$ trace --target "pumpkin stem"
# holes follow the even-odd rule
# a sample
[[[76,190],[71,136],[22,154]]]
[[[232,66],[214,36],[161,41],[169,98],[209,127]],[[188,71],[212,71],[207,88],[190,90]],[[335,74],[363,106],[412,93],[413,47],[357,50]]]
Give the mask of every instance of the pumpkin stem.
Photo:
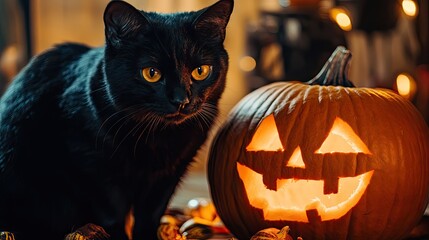
[[[350,63],[351,57],[351,52],[342,46],[338,46],[325,64],[320,72],[314,78],[307,82],[308,84],[313,85],[334,86],[355,87],[353,83],[347,78],[347,74]]]

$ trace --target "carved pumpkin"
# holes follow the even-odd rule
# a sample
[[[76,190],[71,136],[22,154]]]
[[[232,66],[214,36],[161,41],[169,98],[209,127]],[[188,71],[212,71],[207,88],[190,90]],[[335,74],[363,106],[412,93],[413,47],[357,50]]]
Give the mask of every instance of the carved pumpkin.
[[[271,227],[280,228],[288,224],[294,231],[290,233],[294,238],[301,236],[306,239],[400,239],[406,235],[421,217],[428,202],[429,188],[429,130],[422,117],[411,103],[389,90],[381,89],[358,88],[345,78],[350,52],[342,48],[338,48],[318,75],[307,83],[285,82],[270,84],[249,94],[231,111],[228,119],[220,129],[212,145],[208,166],[208,177],[213,201],[222,220],[234,235],[240,239],[248,239],[259,230]]]

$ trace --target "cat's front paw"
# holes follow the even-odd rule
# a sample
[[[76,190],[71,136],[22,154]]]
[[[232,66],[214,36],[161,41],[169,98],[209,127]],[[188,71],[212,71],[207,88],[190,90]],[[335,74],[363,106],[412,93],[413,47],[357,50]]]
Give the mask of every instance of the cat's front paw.
[[[90,223],[78,229],[74,232],[69,234],[65,237],[65,240],[108,240],[110,239],[110,235],[106,233],[104,229],[101,227],[97,225],[93,224]],[[13,239],[9,239],[7,240],[11,240]],[[2,239],[0,239],[0,240],[4,240]]]

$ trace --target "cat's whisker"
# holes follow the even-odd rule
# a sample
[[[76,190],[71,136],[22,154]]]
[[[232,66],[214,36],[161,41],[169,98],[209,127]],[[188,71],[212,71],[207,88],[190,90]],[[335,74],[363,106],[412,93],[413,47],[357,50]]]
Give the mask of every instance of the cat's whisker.
[[[146,137],[145,142],[149,141],[148,140],[148,136],[152,130],[152,126],[156,123],[153,122],[157,121],[161,121],[162,119],[154,113],[150,112],[147,112],[144,117],[143,116],[140,120],[141,123],[139,128],[137,129],[136,129],[135,133],[140,132],[140,133],[137,139],[134,150],[136,150],[137,145],[140,140],[141,140],[142,136],[146,133]],[[144,126],[143,130],[139,130],[143,127]],[[159,120],[156,119],[159,118]]]
[[[202,110],[199,115],[209,129],[213,124],[217,124],[219,123],[217,118],[218,112],[218,111],[215,105],[208,103],[203,103],[202,106]]]
[[[105,120],[103,122],[99,128],[99,129],[96,135],[96,140],[95,145],[98,149],[98,143],[99,135],[100,135],[102,130],[107,123],[109,121],[114,117],[117,115],[122,113],[130,109],[128,108],[121,110],[112,114]],[[107,133],[110,131],[107,131],[106,134],[107,136]],[[103,143],[104,145],[104,141],[103,139]]]
[[[122,144],[132,133],[133,132],[138,128],[139,128],[139,124],[136,124],[123,138],[119,143],[119,144],[116,145],[116,147],[111,156],[111,160],[113,158],[116,153],[119,149]],[[135,111],[131,114],[127,115],[128,117],[129,118],[125,121],[127,122],[132,118],[128,116],[130,116],[136,112],[139,110],[137,110]],[[115,136],[113,141],[115,141]],[[126,124],[125,122],[123,125]],[[119,129],[118,130],[119,132]]]
[[[104,85],[96,89],[92,90],[89,92],[90,94],[95,93],[102,90],[106,90],[107,86],[106,88],[106,85]]]
[[[130,117],[131,114],[130,114],[128,115],[127,116],[127,117],[117,129],[114,135],[113,134],[112,144],[115,145],[116,139],[118,135],[122,128],[128,124],[131,118]]]
[[[138,125],[139,123],[139,127],[134,131],[133,136],[136,136],[138,134],[139,136],[141,132],[141,128],[146,124],[144,123],[148,120],[146,119],[150,119],[149,118],[147,113],[145,116],[140,119]]]
[[[207,128],[207,129],[211,127],[213,125],[214,121],[213,122],[213,117],[207,116],[207,114],[203,114],[202,113],[201,118],[205,124]]]
[[[149,125],[148,133],[147,135],[146,142],[148,142],[148,137],[150,137],[151,133],[151,132],[155,133],[155,130],[158,125],[162,120],[160,116],[154,114]],[[155,134],[152,134],[152,137],[155,137]]]
[[[152,122],[152,118],[153,119],[155,114],[150,112],[148,113],[147,114],[142,121],[142,122],[146,123],[144,129],[143,128],[142,133],[146,132],[146,129],[147,131],[149,127],[151,122]]]
[[[207,115],[210,115],[206,113],[208,112],[202,111],[200,115],[202,117],[200,118],[207,128],[209,128],[211,125],[210,116]]]
[[[134,133],[134,135],[138,133],[139,132],[140,132],[135,142],[133,152],[134,159],[138,158],[137,157],[137,151],[138,145],[142,136],[143,132],[144,131],[140,131],[142,127],[143,127],[145,122],[141,122],[138,124],[139,126]]]
[[[147,127],[147,123],[146,125],[144,124],[148,122],[147,121],[143,121],[138,125],[140,125],[138,129],[135,132],[135,133],[140,132],[135,142],[133,152],[134,158],[136,158],[137,148],[142,137]],[[149,118],[148,116],[149,114],[144,117],[145,120]],[[144,125],[145,127],[144,126],[143,130],[140,130]]]
[[[109,133],[112,129],[122,121],[127,118],[126,122],[130,119],[130,117],[139,111],[139,109],[137,109],[126,115],[117,120],[106,132],[103,139],[102,148],[105,144],[108,136],[110,136]],[[123,123],[122,124],[118,129],[115,134],[113,138],[113,142],[115,142],[116,135],[117,135],[119,131],[126,123]],[[129,107],[119,112],[120,113],[126,112],[127,111],[131,109],[133,109],[133,107]],[[100,130],[101,132],[102,127],[101,125]],[[112,116],[117,114],[112,114]],[[105,123],[107,121],[106,119]]]
[[[169,125],[168,122],[166,122],[165,118],[161,117],[160,116],[160,120],[162,124],[163,125],[159,128],[162,132],[162,130],[166,130]]]
[[[128,117],[128,115],[127,115],[125,116],[124,116],[118,119],[114,124],[109,127],[104,136],[102,144],[102,149],[105,144],[109,136],[110,137],[112,136],[109,134],[111,130],[122,121]]]
[[[206,103],[206,108],[205,108],[213,118],[213,123],[216,127],[220,127],[221,123],[222,125],[221,119],[225,119],[226,117],[225,113],[222,112],[218,110],[218,107],[213,104],[209,103]]]
[[[203,133],[204,130],[204,127],[201,122],[199,117],[201,112],[199,112],[193,116],[194,122],[196,122],[199,127]]]

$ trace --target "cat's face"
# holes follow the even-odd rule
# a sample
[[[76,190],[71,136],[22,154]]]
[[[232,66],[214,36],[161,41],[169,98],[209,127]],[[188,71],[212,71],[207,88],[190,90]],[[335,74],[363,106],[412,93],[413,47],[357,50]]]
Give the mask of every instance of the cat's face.
[[[214,117],[217,112],[217,104],[225,85],[225,77],[228,66],[228,56],[223,46],[225,31],[233,6],[233,0],[222,0],[210,7],[196,12],[169,14],[150,13],[139,11],[127,3],[120,1],[111,1],[107,7],[104,16],[106,35],[105,71],[108,90],[114,105],[120,111],[124,111],[135,119],[143,121],[150,117],[154,117],[166,123],[180,124],[188,119]]]

